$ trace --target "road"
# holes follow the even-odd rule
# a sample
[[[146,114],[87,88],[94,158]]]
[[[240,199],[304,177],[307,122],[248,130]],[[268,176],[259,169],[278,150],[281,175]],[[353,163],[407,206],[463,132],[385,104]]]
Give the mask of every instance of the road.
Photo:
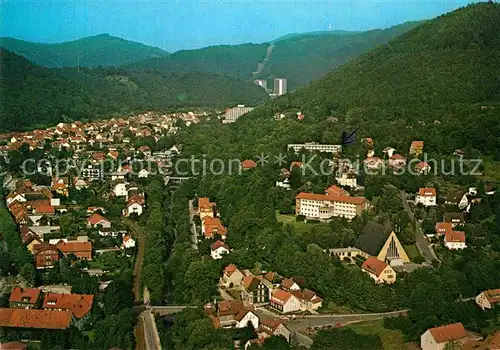
[[[133,282],[134,302],[140,302],[141,300],[140,290],[141,286],[141,277],[142,265],[144,257],[145,245],[145,234],[142,227],[132,220],[124,217],[124,222],[133,232],[135,237],[137,237],[138,247],[137,252],[137,256],[134,268],[133,277]]]
[[[423,232],[420,222],[415,218],[413,212],[408,203],[405,191],[400,191],[400,195],[404,209],[408,214],[410,218],[415,224],[415,233],[416,245],[420,253],[425,259],[428,264],[432,264],[433,260],[439,261],[436,254],[431,246],[429,241]]]
[[[147,350],[154,350],[161,349],[161,344],[154,317],[153,313],[148,309],[141,314],[140,320],[142,320],[143,330],[145,337],[145,344]]]
[[[193,249],[198,249],[197,243],[198,243],[197,235],[196,226],[193,219],[196,214],[196,212],[193,205],[193,200],[192,198],[189,202],[189,218],[191,227],[192,239],[192,245]]]
[[[333,314],[329,314],[311,315],[296,319],[287,324],[287,326],[290,330],[299,331],[308,327],[318,327],[330,325],[334,325],[337,323],[356,322],[360,322],[377,320],[389,317],[395,317],[402,316],[407,314],[407,310],[400,310],[396,311],[383,313],[357,314],[345,314],[341,315]]]

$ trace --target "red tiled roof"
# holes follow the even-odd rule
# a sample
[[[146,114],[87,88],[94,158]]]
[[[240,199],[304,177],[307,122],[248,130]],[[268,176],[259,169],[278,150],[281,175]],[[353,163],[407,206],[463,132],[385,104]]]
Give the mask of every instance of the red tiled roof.
[[[445,233],[445,242],[454,242],[465,243],[466,239],[465,236],[465,232],[461,231],[451,231]]]
[[[422,196],[436,196],[436,189],[434,188],[420,188],[419,191],[419,195]]]
[[[199,198],[198,199],[198,208],[201,210],[212,210],[213,206],[215,206],[215,203],[211,202],[210,202],[208,197],[201,197]]]
[[[376,275],[377,277],[381,275],[383,271],[383,270],[389,265],[384,262],[374,257],[369,257],[363,264],[361,268],[365,270]]]
[[[231,265],[226,266],[224,270],[224,274],[228,276],[228,277],[232,275],[231,274],[237,270],[237,267],[233,264],[229,264]]]
[[[349,192],[335,185],[332,185],[325,190],[325,194],[329,195],[348,196],[350,195]]]
[[[85,242],[81,241],[71,241],[65,242],[61,240],[56,245],[57,248],[62,252],[68,254],[68,253],[83,252],[91,252],[92,250],[92,243],[89,241]]]
[[[223,242],[219,240],[213,243],[212,243],[210,247],[212,251],[213,251],[221,247],[226,248],[224,249],[230,250],[228,245]]]
[[[436,234],[442,235],[440,234],[447,234],[445,233],[450,232],[453,230],[452,223],[450,222],[438,222],[437,224],[436,222],[435,228]]]
[[[0,308],[0,327],[38,328],[39,329],[64,329],[68,328],[71,322],[72,315],[71,311],[40,310],[36,309]]]
[[[498,289],[487,290],[483,292],[488,301],[492,304],[496,304],[500,303],[500,288]]]
[[[23,303],[36,304],[41,292],[40,289],[32,288],[27,288],[15,287],[12,291],[8,302]],[[24,300],[27,299],[29,300]]]
[[[139,195],[134,195],[130,197],[127,203],[128,207],[129,206],[133,204],[136,203],[140,205],[144,205],[145,201],[144,197]]]
[[[93,302],[94,295],[69,294],[65,294],[47,293],[44,300],[43,305],[43,309],[59,309],[68,310],[72,312],[76,318],[81,318],[90,312]]]
[[[271,300],[272,298],[273,302],[275,302],[279,304],[285,304],[292,295],[290,293],[280,289],[276,289],[272,294]]]
[[[363,197],[359,197],[347,196],[331,194],[317,194],[306,192],[301,192],[294,198],[301,199],[321,201],[326,201],[337,202],[348,203],[358,205],[363,205],[367,200]]]
[[[99,214],[97,213],[95,213],[88,218],[87,217],[87,222],[91,224],[91,225],[95,225],[101,221],[105,220],[103,221],[109,222],[109,220],[108,220]]]
[[[416,140],[411,142],[411,148],[416,149],[423,149],[424,145],[424,141]]]
[[[255,168],[257,165],[255,161],[247,159],[242,162],[241,163],[242,168],[245,169]]]
[[[28,346],[20,342],[9,342],[7,343],[0,343],[0,350],[25,350],[27,347]]]
[[[454,340],[458,340],[467,337],[467,332],[462,324],[463,323],[454,323],[456,324],[451,324],[439,327],[431,328],[429,330],[435,341],[438,343],[448,342]]]

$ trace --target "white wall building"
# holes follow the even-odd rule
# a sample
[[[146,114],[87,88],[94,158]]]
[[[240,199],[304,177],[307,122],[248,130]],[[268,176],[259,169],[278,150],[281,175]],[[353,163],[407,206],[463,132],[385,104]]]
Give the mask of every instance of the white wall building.
[[[308,151],[316,151],[323,152],[332,153],[336,154],[341,152],[342,150],[342,145],[322,144],[314,142],[307,142],[309,143],[299,144],[288,144],[287,147],[288,150],[293,149],[294,152],[298,154],[301,149],[304,149]]]
[[[415,200],[415,204],[419,204],[420,203],[424,206],[435,206],[437,203],[436,189],[434,188],[420,188]]]
[[[326,220],[332,217],[343,217],[349,219],[351,219],[360,214],[368,208],[368,203],[364,197],[357,197],[336,195],[320,194],[301,192],[296,197],[296,215],[303,215],[307,218],[322,220]]]
[[[273,91],[274,95],[279,96],[283,95],[287,93],[287,79],[285,78],[275,78],[274,81],[274,87]]]

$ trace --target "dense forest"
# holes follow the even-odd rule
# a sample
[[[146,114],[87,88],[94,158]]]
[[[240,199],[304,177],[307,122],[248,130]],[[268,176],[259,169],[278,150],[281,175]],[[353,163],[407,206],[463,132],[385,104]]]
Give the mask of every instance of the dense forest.
[[[94,36],[88,37],[77,40],[60,43],[37,43],[20,40],[8,37],[4,37],[0,38],[0,46],[26,58],[41,66],[58,68],[65,67],[75,67],[79,65],[82,67],[117,66],[130,63],[168,55],[164,50],[139,43],[112,36],[108,34],[102,34]]]
[[[43,68],[35,65],[25,59],[6,50],[1,50],[0,69],[2,73],[0,80],[0,94],[2,101],[0,112],[0,130],[21,130],[29,128],[51,126],[61,121],[82,120],[116,116],[124,116],[131,113],[154,109],[159,111],[177,107],[225,107],[241,103],[250,105],[254,105],[265,101],[268,97],[262,89],[249,82],[237,78],[209,73],[188,73],[182,74],[153,72],[149,71],[131,72],[115,68],[83,68],[78,71],[74,68],[56,69]]]

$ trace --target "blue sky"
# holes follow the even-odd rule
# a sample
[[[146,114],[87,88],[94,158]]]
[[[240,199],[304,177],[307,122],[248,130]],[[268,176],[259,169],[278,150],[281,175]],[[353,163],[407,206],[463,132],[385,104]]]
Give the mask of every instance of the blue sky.
[[[159,47],[172,52],[181,49],[189,49],[220,44],[235,44],[247,42],[265,42],[289,33],[322,30],[327,30],[331,23],[333,29],[356,30],[366,30],[387,27],[410,20],[428,19],[465,5],[471,1],[454,0],[442,1],[371,0],[301,1],[265,0],[261,1],[247,0],[202,1],[198,0],[163,1],[143,0],[139,1],[125,0],[75,0],[71,1],[57,0],[0,0],[1,36],[10,36],[24,40],[40,42],[58,42],[72,40],[87,36],[105,33]]]

